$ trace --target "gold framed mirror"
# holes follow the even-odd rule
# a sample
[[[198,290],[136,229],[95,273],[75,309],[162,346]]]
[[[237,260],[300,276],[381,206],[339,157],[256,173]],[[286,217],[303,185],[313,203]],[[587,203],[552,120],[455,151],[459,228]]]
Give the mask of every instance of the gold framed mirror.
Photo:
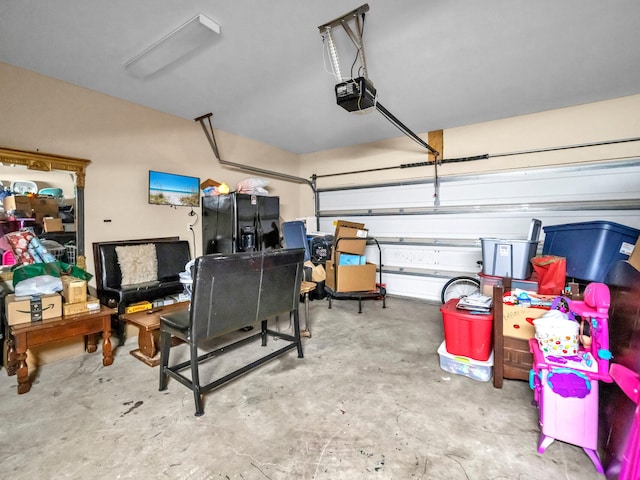
[[[77,257],[76,262],[79,267],[86,268],[84,224],[84,190],[87,166],[92,162],[90,160],[59,155],[0,147],[0,163],[5,166],[24,166],[29,170],[33,170],[41,172],[66,172],[73,174],[75,189],[75,216]]]

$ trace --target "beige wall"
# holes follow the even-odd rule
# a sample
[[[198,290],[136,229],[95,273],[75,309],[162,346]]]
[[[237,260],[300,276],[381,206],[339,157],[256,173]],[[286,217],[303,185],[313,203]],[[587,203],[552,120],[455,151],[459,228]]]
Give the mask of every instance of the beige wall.
[[[90,243],[98,241],[166,236],[176,236],[194,242],[186,224],[193,222],[188,209],[153,206],[147,203],[148,170],[152,169],[225,181],[234,189],[239,180],[257,175],[223,168],[217,163],[199,123],[165,114],[63,82],[0,63],[0,145],[11,148],[33,150],[90,159],[86,181],[86,246],[88,270],[94,272]],[[598,103],[444,130],[444,159],[488,153],[495,156],[500,153],[640,136],[640,95]],[[216,135],[223,159],[307,178],[313,175],[395,166],[427,160],[425,150],[410,139],[400,136],[394,139],[300,156],[216,129]],[[503,169],[640,156],[638,142],[620,145],[441,165],[439,176]],[[313,194],[308,186],[269,179],[269,192],[280,197],[282,221],[313,214]],[[434,168],[430,166],[320,179],[317,187],[373,183],[405,179],[433,178]],[[200,225],[196,225],[196,253],[201,254]],[[82,345],[75,343],[70,354],[82,354]],[[214,106],[203,106],[202,114],[215,110]]]
[[[221,168],[214,156],[198,122],[168,115],[92,91],[0,63],[0,102],[3,114],[0,118],[0,145],[12,148],[41,151],[90,159],[86,182],[86,243],[88,270],[94,271],[90,244],[96,241],[176,235],[193,242],[187,226],[192,220],[186,208],[174,209],[147,204],[147,170],[152,169],[225,181],[234,189],[238,181],[256,174]],[[493,158],[471,162],[443,164],[437,169],[440,176],[495,170],[640,156],[639,142],[610,146],[506,157],[494,157],[502,153],[634,137],[640,136],[640,95],[444,130],[444,159],[489,153]],[[426,161],[426,150],[405,136],[368,144],[298,155],[216,129],[216,136],[223,159],[307,178],[324,174],[386,167]],[[282,220],[313,215],[313,195],[309,186],[269,179],[270,194],[280,196]],[[427,166],[318,179],[318,188],[399,180],[433,178],[434,166]],[[199,229],[196,224],[196,254],[201,252]]]
[[[572,163],[611,160],[629,157],[640,157],[640,142],[497,158],[498,154],[637,137],[640,137],[640,94],[612,100],[444,130],[444,159],[489,154],[492,158],[461,163],[445,163],[438,167],[438,175],[441,176]],[[300,177],[387,167],[427,161],[427,151],[408,137],[400,137],[391,140],[301,155]],[[430,179],[434,177],[434,166],[415,167],[318,179],[317,188],[324,188],[411,179]],[[313,214],[313,204],[303,190],[303,215]],[[424,133],[421,138],[428,139]]]
[[[256,174],[222,168],[215,158],[199,123],[169,115],[63,82],[0,63],[0,145],[10,148],[39,151],[89,159],[93,163],[87,168],[85,199],[86,245],[88,271],[94,272],[90,243],[98,241],[169,236],[178,236],[193,243],[192,235],[187,226],[193,219],[188,216],[189,209],[149,205],[147,199],[148,169],[214,179],[228,183],[233,191],[238,181]],[[297,155],[216,129],[216,136],[223,159],[237,163],[288,173],[297,168]],[[299,190],[297,184],[269,179],[269,194],[280,196],[282,219],[289,220],[296,218],[299,210]],[[201,254],[199,223],[194,229],[196,233],[196,253]],[[216,106],[204,106],[201,115]]]

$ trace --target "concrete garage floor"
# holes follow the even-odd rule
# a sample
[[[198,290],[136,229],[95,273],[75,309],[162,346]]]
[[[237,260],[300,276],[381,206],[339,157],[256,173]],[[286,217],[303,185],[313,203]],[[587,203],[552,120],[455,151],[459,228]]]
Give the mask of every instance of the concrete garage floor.
[[[312,337],[304,339],[305,359],[298,359],[294,350],[205,396],[205,416],[195,418],[192,392],[171,379],[167,392],[158,392],[158,368],[149,367],[127,353],[137,346],[133,338],[117,349],[114,365],[103,368],[99,351],[39,367],[32,390],[23,396],[16,393],[16,378],[0,374],[0,477],[14,479],[271,479],[393,479],[456,480],[537,479],[602,480],[581,448],[555,441],[542,456],[536,452],[538,433],[536,410],[530,404],[533,395],[526,382],[505,380],[504,389],[440,370],[437,349],[444,336],[439,307],[417,300],[389,297],[385,310],[377,300],[363,303],[363,314],[358,314],[356,301],[336,301],[329,311],[327,301],[311,301]],[[261,348],[257,342],[237,351],[245,362]],[[173,348],[176,358],[186,352],[184,345]],[[213,362],[208,368],[221,369],[221,362]],[[279,320],[283,331],[289,321]]]

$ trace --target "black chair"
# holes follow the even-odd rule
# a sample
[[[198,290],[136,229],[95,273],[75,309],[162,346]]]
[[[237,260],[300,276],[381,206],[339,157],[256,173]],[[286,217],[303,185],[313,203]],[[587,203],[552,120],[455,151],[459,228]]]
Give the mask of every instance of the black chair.
[[[197,417],[203,414],[202,394],[223,384],[292,349],[297,348],[299,358],[303,357],[298,311],[304,253],[304,249],[280,249],[271,251],[205,255],[196,259],[193,269],[192,299],[189,311],[180,311],[161,316],[161,356],[159,390],[166,390],[169,375],[193,391]],[[266,346],[268,334],[286,342],[284,346],[232,372],[205,385],[201,385],[199,367],[201,362],[246,344],[258,338],[262,339],[262,347]],[[205,341],[237,330],[261,320],[261,328],[259,332],[199,356],[198,349]],[[189,344],[190,360],[169,367],[169,357],[172,335]],[[294,333],[289,335],[267,329],[267,319],[281,313],[289,313],[293,319]],[[191,380],[180,372],[188,368],[191,372]]]
[[[305,224],[301,221],[289,221],[281,224],[284,244],[285,248],[304,248],[305,252],[304,261],[310,261],[311,257],[310,246],[307,237]]]
[[[305,263],[311,260],[311,254],[310,245],[307,237],[305,224],[301,221],[289,221],[281,224],[284,248],[304,248],[305,252],[304,259]],[[312,282],[312,269],[305,266],[303,272],[303,281],[301,287],[301,301],[304,301],[305,306],[304,327],[301,331],[302,337],[311,337],[310,324],[309,302],[310,298],[310,293],[316,289],[317,285],[315,282]]]

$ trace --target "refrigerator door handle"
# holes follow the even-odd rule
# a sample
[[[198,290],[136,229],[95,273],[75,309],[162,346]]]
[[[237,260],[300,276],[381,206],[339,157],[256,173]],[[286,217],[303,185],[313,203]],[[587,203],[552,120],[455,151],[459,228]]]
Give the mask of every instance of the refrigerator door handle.
[[[260,251],[264,250],[263,239],[263,232],[260,213],[259,208],[254,219],[254,227],[256,238],[256,249]]]

